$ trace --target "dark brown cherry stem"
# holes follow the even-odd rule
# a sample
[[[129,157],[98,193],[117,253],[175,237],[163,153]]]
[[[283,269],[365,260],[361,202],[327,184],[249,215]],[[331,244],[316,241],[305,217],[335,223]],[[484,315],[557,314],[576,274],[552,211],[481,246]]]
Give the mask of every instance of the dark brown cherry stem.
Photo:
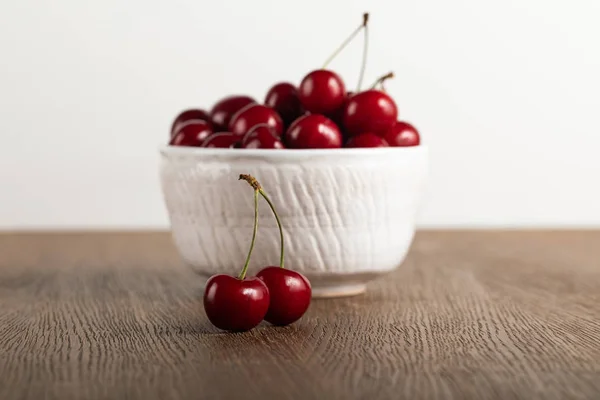
[[[361,25],[355,29],[349,37],[340,45],[326,61],[321,69],[325,69],[335,57],[350,43],[363,28],[366,28],[369,14],[364,12],[363,17],[363,21]]]
[[[281,222],[279,217],[272,202],[258,181],[252,176],[248,174],[240,174],[239,180],[245,180],[248,184],[254,188],[255,192],[255,200],[258,193],[263,197],[268,204],[275,217],[278,227],[280,235],[280,267],[284,269],[284,236]]]
[[[394,73],[392,72],[390,72],[385,75],[384,75],[377,79],[373,85],[372,84],[371,89],[375,89],[378,84],[380,86],[382,91],[385,91],[384,82],[389,79],[394,78]]]
[[[258,228],[258,195],[260,186],[257,181],[258,188],[254,187],[254,219],[253,234],[250,246],[246,260],[245,264],[238,278],[242,280],[245,278],[248,268],[256,237]]]

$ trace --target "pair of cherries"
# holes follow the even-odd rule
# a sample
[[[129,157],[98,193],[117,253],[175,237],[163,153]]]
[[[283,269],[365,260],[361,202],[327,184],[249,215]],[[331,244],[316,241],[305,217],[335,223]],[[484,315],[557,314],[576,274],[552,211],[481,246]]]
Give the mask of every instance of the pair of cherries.
[[[285,148],[305,149],[353,147],[415,146],[420,144],[420,136],[414,126],[407,122],[398,120],[398,108],[394,100],[387,93],[383,85],[385,80],[394,77],[391,73],[379,78],[370,89],[361,91],[360,87],[363,79],[367,56],[367,30],[368,14],[364,14],[362,23],[327,61],[322,69],[315,70],[306,75],[298,87],[288,82],[277,83],[268,90],[263,104],[259,104],[252,97],[239,95],[226,97],[215,104],[209,113],[203,110],[186,110],[177,117],[172,126],[172,145],[207,147],[262,148],[280,149]],[[340,75],[325,68],[362,29],[365,33],[365,45],[358,87],[355,93],[348,92]]]
[[[254,222],[252,239],[245,264],[239,276],[235,277],[223,274],[215,275],[209,278],[206,284],[204,295],[204,308],[209,321],[217,328],[228,331],[246,331],[255,327],[264,320],[274,325],[281,326],[289,325],[302,317],[310,305],[312,293],[310,282],[300,273],[284,268],[284,237],[281,222],[273,204],[257,180],[250,175],[241,174],[239,179],[247,181],[254,190]],[[258,229],[258,205],[259,195],[267,202],[276,219],[280,234],[280,266],[266,266],[254,277],[246,278],[246,276]]]

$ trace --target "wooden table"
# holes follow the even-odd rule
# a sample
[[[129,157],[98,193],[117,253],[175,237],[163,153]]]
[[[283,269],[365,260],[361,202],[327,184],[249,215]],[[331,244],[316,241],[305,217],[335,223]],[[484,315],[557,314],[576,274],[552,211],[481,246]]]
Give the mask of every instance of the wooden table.
[[[161,233],[33,234],[0,234],[0,399],[268,399],[488,399],[600,399],[600,232],[420,232],[404,265],[386,278],[372,284],[366,296],[314,301],[304,319],[290,327],[276,328],[265,325],[244,334],[221,333],[206,321],[201,302],[200,284],[191,271],[182,266],[168,235]]]

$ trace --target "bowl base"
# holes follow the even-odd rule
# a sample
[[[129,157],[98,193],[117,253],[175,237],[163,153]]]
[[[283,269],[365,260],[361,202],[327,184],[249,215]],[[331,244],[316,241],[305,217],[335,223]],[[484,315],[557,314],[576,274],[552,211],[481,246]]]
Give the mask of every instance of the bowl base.
[[[354,296],[366,293],[366,284],[339,284],[341,285],[318,286],[312,286],[312,297],[317,299],[322,298],[334,298]]]
[[[365,293],[367,289],[367,283],[386,273],[385,272],[370,272],[347,274],[305,274],[311,283],[312,293],[312,298],[334,298],[354,296]]]
[[[335,298],[355,296],[366,293],[367,283],[386,273],[385,271],[376,271],[376,272],[345,274],[305,274],[311,284],[312,294],[312,298],[317,299]],[[203,278],[202,286],[210,276],[196,270],[194,271]]]

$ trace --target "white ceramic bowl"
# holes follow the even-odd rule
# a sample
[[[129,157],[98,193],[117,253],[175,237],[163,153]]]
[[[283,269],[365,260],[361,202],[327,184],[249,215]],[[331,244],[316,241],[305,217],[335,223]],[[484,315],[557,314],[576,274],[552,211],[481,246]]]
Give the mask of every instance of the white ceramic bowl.
[[[165,203],[169,215],[174,242],[184,261],[205,279],[216,273],[238,274],[243,266],[252,235],[253,219],[253,189],[244,181],[237,180],[241,172],[255,176],[274,203],[283,224],[286,244],[285,266],[305,274],[311,282],[314,297],[333,297],[363,293],[367,282],[400,266],[413,240],[416,218],[428,171],[427,147],[296,150],[213,149],[165,146],[161,150],[161,181]],[[279,234],[275,220],[266,202],[261,199],[259,214],[259,228],[249,274],[253,274],[266,265],[279,265]]]

